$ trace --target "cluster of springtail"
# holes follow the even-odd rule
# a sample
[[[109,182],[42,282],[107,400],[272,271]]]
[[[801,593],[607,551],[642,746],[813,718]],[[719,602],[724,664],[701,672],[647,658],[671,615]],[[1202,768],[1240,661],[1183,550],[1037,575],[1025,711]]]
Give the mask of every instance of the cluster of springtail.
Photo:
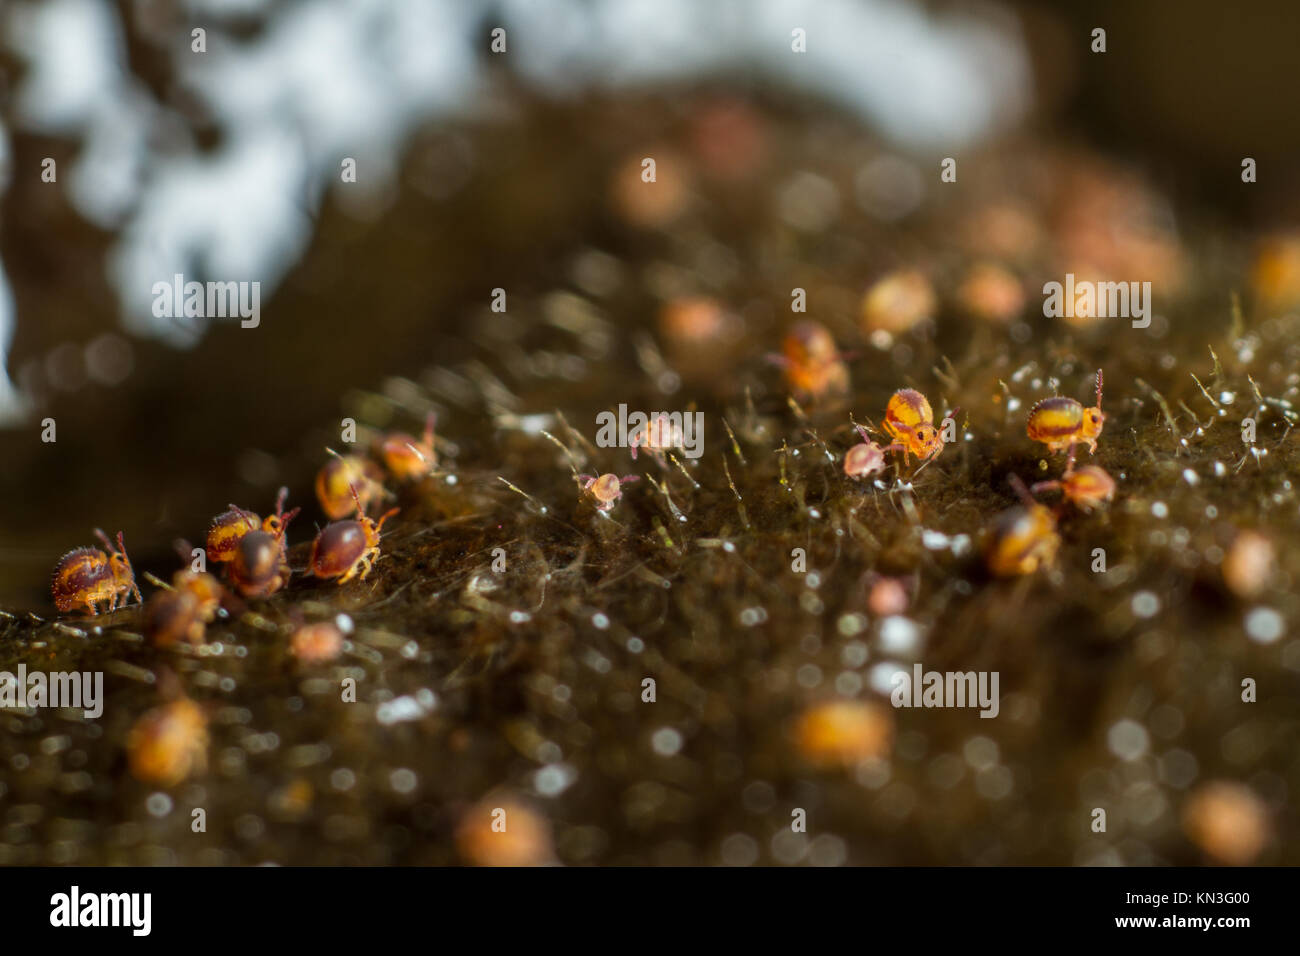
[[[1014,474],[1008,479],[1023,503],[996,516],[985,540],[985,559],[990,572],[998,576],[1030,575],[1041,566],[1052,564],[1060,544],[1056,514],[1033,496],[1055,490],[1080,511],[1088,512],[1113,498],[1117,483],[1104,469],[1095,465],[1075,466],[1077,447],[1086,444],[1090,454],[1094,453],[1105,421],[1102,405],[1103,373],[1099,368],[1096,378],[1096,404],[1090,408],[1067,396],[1046,397],[1031,408],[1025,430],[1029,439],[1044,444],[1050,454],[1066,453],[1066,466],[1060,478],[1036,483],[1030,489]],[[896,391],[888,401],[881,427],[890,444],[879,445],[864,426],[853,423],[862,440],[844,454],[843,471],[849,478],[863,480],[886,470],[888,453],[901,453],[906,465],[914,455],[924,466],[938,457],[946,443],[944,430],[935,427],[933,409],[925,395],[911,388]],[[839,352],[829,331],[815,322],[801,322],[786,336],[781,354],[770,357],[783,370],[788,387],[797,395],[812,397],[848,391],[848,371],[844,353]],[[959,407],[944,417],[955,420]]]
[[[221,607],[235,598],[266,598],[287,586],[292,576],[285,533],[300,508],[285,511],[288,488],[281,488],[272,514],[264,518],[233,503],[210,523],[203,551],[205,571],[188,567],[175,573],[171,585],[152,595],[145,608],[144,629],[157,645],[166,646],[181,641],[199,643]],[[366,514],[371,505],[391,494],[384,486],[385,473],[394,482],[408,482],[432,474],[436,464],[433,434],[434,418],[430,415],[421,439],[402,433],[389,433],[376,443],[373,458],[357,454],[341,455],[330,450],[331,459],[318,472],[315,488],[321,510],[332,520],[314,537],[306,570],[307,575],[344,584],[356,578],[365,580],[379,554],[382,525],[400,510],[393,507],[376,520]],[[125,606],[131,597],[143,602],[120,531],[115,543],[97,528],[95,533],[107,551],[85,546],[67,553],[56,565],[52,585],[53,601],[60,612],[83,610],[93,615]],[[183,560],[189,562],[197,550],[183,540],[176,543]],[[209,563],[224,568],[220,579],[205,569]]]

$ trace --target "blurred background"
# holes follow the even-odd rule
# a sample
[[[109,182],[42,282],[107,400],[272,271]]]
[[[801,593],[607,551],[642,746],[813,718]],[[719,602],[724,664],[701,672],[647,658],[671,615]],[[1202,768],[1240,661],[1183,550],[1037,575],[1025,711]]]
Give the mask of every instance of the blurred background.
[[[415,427],[393,404],[366,400],[432,364],[467,357],[467,330],[497,287],[529,294],[565,285],[585,250],[635,257],[648,248],[638,227],[656,214],[618,205],[617,172],[652,144],[694,142],[740,190],[770,196],[764,177],[791,170],[816,209],[816,181],[797,177],[836,157],[819,149],[819,122],[860,130],[857,215],[901,228],[940,209],[938,161],[952,155],[986,183],[1015,178],[1025,157],[1048,146],[1107,155],[1138,182],[1163,235],[1213,222],[1216,236],[1254,236],[1295,222],[1300,128],[1285,115],[1296,94],[1294,5],[1262,2],[1243,9],[1195,0],[1075,3],[926,3],[897,0],[732,0],[501,0],[8,0],[0,13],[0,373],[0,607],[48,611],[47,576],[60,553],[90,541],[91,528],[122,529],[138,567],[168,561],[175,536],[196,537],[228,500],[265,510],[282,482],[304,502],[323,446],[337,441],[337,419],[363,408],[370,424]],[[151,286],[179,272],[189,280],[261,282],[261,326],[153,316]],[[1240,182],[1244,156],[1258,161],[1259,182]],[[747,227],[722,207],[719,234]],[[1106,53],[1090,53],[1094,27],[1106,29]],[[57,422],[57,442],[40,441],[45,417]],[[357,182],[341,182],[343,160],[356,160]],[[793,29],[806,30],[806,53],[792,53]],[[490,51],[496,27],[505,28],[505,53]],[[1101,209],[1130,209],[1127,193]],[[632,303],[626,322],[647,321]]]

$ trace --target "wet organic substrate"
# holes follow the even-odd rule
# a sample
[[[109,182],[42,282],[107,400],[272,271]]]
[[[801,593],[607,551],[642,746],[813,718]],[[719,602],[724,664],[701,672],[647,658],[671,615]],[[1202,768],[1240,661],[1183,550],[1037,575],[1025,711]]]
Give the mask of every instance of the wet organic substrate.
[[[466,861],[455,835],[467,814],[516,800],[547,821],[559,863],[1193,863],[1205,860],[1179,824],[1189,793],[1214,778],[1246,783],[1268,809],[1269,835],[1258,862],[1296,862],[1300,665],[1295,450],[1287,418],[1300,381],[1296,314],[1230,298],[1247,290],[1236,238],[1193,222],[1179,242],[1191,273],[1146,330],[1114,318],[1077,328],[1042,316],[1037,291],[1060,262],[1035,246],[1012,263],[1030,293],[1020,319],[981,324],[951,300],[958,274],[982,252],[961,238],[981,203],[1016,198],[1050,232],[1049,185],[1099,161],[1076,150],[1019,148],[964,164],[964,201],[935,197],[898,225],[864,212],[858,170],[881,150],[849,121],[754,111],[768,144],[752,174],[709,173],[694,145],[691,110],[650,102],[523,110],[505,140],[526,158],[468,180],[464,202],[495,221],[557,179],[573,207],[538,238],[553,269],[515,276],[502,260],[472,303],[405,301],[390,334],[430,361],[387,380],[354,381],[340,411],[368,427],[417,429],[429,407],[438,411],[442,472],[397,494],[403,513],[386,528],[382,558],[368,580],[339,587],[297,575],[287,590],[209,628],[207,645],[160,651],[143,639],[136,607],[90,620],[15,612],[0,634],[0,669],[103,670],[107,697],[102,717],[9,709],[0,715],[0,863],[435,864]],[[1118,479],[1117,500],[1092,515],[1064,511],[1056,566],[1020,580],[991,580],[980,559],[980,536],[996,513],[1017,503],[1006,477],[1054,478],[1062,466],[1024,436],[1029,406],[1054,392],[1088,400],[1096,368],[1105,367],[1107,427],[1093,460]],[[928,670],[998,671],[1002,701],[996,720],[969,709],[889,709],[893,744],[879,758],[828,768],[801,754],[791,729],[808,706],[832,698],[887,699],[889,669],[917,661]],[[959,440],[922,471],[892,463],[878,486],[847,480],[839,465],[856,421],[878,423],[893,390],[916,386],[940,409],[961,405]],[[144,784],[127,773],[125,739],[132,722],[161,699],[168,672],[209,717],[208,770],[168,789]],[[795,286],[849,354],[850,394],[790,404],[780,372],[763,357],[779,347]],[[594,446],[596,414],[617,407],[704,412],[703,456],[678,463]],[[885,341],[860,329],[856,305],[868,281],[902,264],[924,267],[942,293],[937,321]],[[695,174],[686,202],[661,223],[588,187],[656,149]],[[741,335],[688,358],[673,355],[654,319],[665,299],[698,292],[715,296],[737,315]],[[1221,558],[1241,528],[1261,528],[1279,545],[1279,565],[1259,594],[1243,602],[1222,583]],[[285,315],[326,307],[351,240],[323,239],[286,288]],[[338,661],[307,666],[287,652],[293,626],[343,614],[354,628]],[[312,475],[325,455],[292,457],[294,568],[306,566]],[[906,577],[916,594],[906,613],[886,621],[866,608],[871,573]],[[606,516],[581,499],[572,473],[641,474]],[[269,506],[270,488],[214,490],[210,509]],[[141,544],[137,567],[169,578],[166,536]],[[331,409],[293,410],[333,445]],[[486,155],[504,148],[499,130],[463,133]],[[1246,620],[1263,607],[1283,622],[1252,637]],[[839,196],[818,219],[797,211],[825,200],[825,183]],[[486,289],[509,289],[507,312],[491,312]],[[1258,422],[1257,455],[1241,439],[1245,417]],[[793,809],[807,811],[807,834],[791,833]],[[1094,808],[1107,809],[1107,832],[1093,832]],[[1258,701],[1242,702],[1243,679],[1256,681]],[[100,525],[125,524],[106,500]],[[345,678],[356,680],[357,702],[341,700]],[[206,831],[192,830],[194,807],[206,810]],[[504,198],[501,183],[532,175]],[[286,354],[285,375],[306,378]]]

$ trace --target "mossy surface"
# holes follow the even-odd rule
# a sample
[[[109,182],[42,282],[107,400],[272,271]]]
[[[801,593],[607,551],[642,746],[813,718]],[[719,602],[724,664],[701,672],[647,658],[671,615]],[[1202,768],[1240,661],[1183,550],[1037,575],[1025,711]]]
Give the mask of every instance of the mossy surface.
[[[935,191],[902,225],[875,221],[854,201],[856,171],[880,151],[852,123],[786,106],[754,111],[768,144],[751,179],[711,178],[692,149],[692,108],[657,101],[524,110],[508,127],[457,131],[482,159],[449,221],[433,226],[406,210],[363,229],[327,209],[319,241],[281,294],[278,397],[327,370],[347,414],[366,427],[417,429],[427,409],[437,409],[442,472],[403,490],[370,579],[341,587],[297,576],[286,591],[209,627],[207,646],[159,651],[141,637],[138,609],[60,625],[17,612],[0,633],[0,670],[104,670],[104,716],[9,710],[0,715],[0,863],[453,863],[458,822],[487,795],[519,794],[549,822],[561,863],[1194,863],[1201,859],[1178,825],[1188,788],[1211,777],[1245,781],[1269,808],[1271,832],[1261,862],[1296,862],[1300,664],[1295,450],[1289,420],[1300,377],[1296,314],[1250,301],[1240,237],[1186,218],[1183,233],[1144,223],[1186,263],[1181,280],[1158,281],[1151,329],[1108,318],[1079,329],[1042,317],[1038,288],[1061,275],[1072,222],[1055,208],[1080,171],[1149,196],[1141,181],[1078,150],[1021,145],[963,163],[961,192]],[[1024,435],[1028,407],[1053,392],[1089,400],[1096,368],[1105,368],[1107,423],[1095,457],[1119,482],[1115,502],[1092,515],[1063,510],[1056,566],[1020,580],[991,580],[980,558],[981,536],[997,513],[1017,503],[1006,478],[1055,478],[1063,467]],[[811,703],[835,697],[881,697],[881,664],[1000,673],[1001,713],[989,721],[968,709],[893,709],[894,743],[888,757],[841,770],[814,766],[797,749],[790,728]],[[907,385],[927,393],[936,411],[961,405],[959,441],[921,471],[892,463],[878,486],[845,479],[841,455],[857,439],[850,421],[879,423],[891,393]],[[208,771],[170,789],[166,808],[126,771],[125,734],[157,702],[164,673],[209,713]],[[1044,237],[1009,262],[1029,291],[1022,317],[1005,326],[977,322],[952,295],[965,266],[989,253],[971,233],[982,205],[1012,200],[1026,210]],[[795,286],[849,354],[850,394],[793,404],[767,353],[779,348]],[[631,409],[704,412],[703,454],[696,462],[594,447],[597,413],[625,402]],[[937,320],[884,345],[859,329],[858,300],[869,281],[902,264],[924,267],[942,295]],[[681,158],[660,165],[660,178],[690,173],[689,202],[665,225],[631,225],[608,200],[611,171],[658,150]],[[712,294],[739,316],[741,335],[681,361],[654,320],[667,298]],[[365,297],[358,285],[386,289],[376,313],[340,325],[360,350],[377,337],[394,377],[347,378],[348,342],[305,337],[313,312]],[[1279,546],[1279,568],[1258,596],[1242,602],[1224,586],[1218,564],[1240,528],[1263,528]],[[446,302],[407,272],[449,267],[425,254],[456,229],[484,294]],[[282,470],[308,515],[290,530],[294,568],[307,565],[311,475],[324,457],[261,441],[248,425],[231,442],[283,449]],[[356,627],[336,664],[302,665],[287,652],[294,624],[342,614]],[[868,574],[904,576],[915,590],[901,646],[866,607]],[[813,173],[839,197],[823,223],[794,226],[779,212],[799,190]],[[98,522],[112,529],[156,509],[147,468],[129,470],[137,492],[104,504]],[[574,473],[641,474],[606,516],[581,497]],[[230,498],[265,510],[274,488],[234,489],[209,473],[194,478],[218,513]],[[287,404],[283,415],[321,445],[338,443],[330,409]],[[1243,620],[1258,606],[1280,613],[1286,632],[1272,644],[1249,639]],[[1118,757],[1107,735],[1125,719],[1142,725],[1148,742],[1133,760]],[[163,532],[138,548],[137,570],[169,575]],[[193,428],[220,417],[220,396],[198,396]],[[513,222],[518,266],[495,240]],[[507,312],[489,311],[486,291],[508,289]],[[792,809],[807,810],[807,836],[789,835]],[[250,340],[230,331],[215,346],[224,356]],[[1256,452],[1242,442],[1244,418],[1257,421]],[[1096,807],[1109,813],[1106,834],[1089,829]],[[1258,683],[1258,702],[1242,702],[1244,678]],[[357,702],[340,700],[343,679],[356,680]],[[190,829],[195,807],[206,810],[206,833]],[[644,679],[656,681],[656,702],[642,701]],[[237,408],[257,386],[240,379]],[[416,143],[409,170],[433,147]]]

